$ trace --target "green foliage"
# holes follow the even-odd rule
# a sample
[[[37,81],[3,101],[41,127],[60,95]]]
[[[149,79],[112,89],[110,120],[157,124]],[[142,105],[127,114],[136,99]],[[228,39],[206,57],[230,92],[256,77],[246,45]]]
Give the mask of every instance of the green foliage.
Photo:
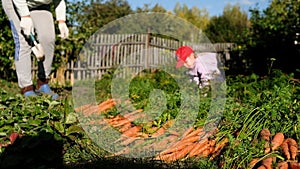
[[[0,104],[0,136],[0,167],[3,168],[8,167],[12,168],[20,166],[31,166],[31,168],[36,168],[43,167],[47,168],[51,167],[58,168],[64,163],[62,159],[67,159],[67,161],[74,161],[85,160],[97,157],[97,154],[105,151],[98,149],[91,150],[86,148],[88,144],[92,146],[90,141],[83,130],[78,124],[77,118],[77,114],[74,112],[71,100],[67,98],[58,101],[54,101],[47,97],[25,98],[19,94],[14,94],[9,87],[4,87],[9,84],[2,82]],[[8,137],[14,132],[19,133],[20,137],[11,145],[7,147],[2,147],[3,143],[7,143],[9,141]]]
[[[299,123],[299,118],[297,114],[300,108],[299,99],[300,99],[298,94],[300,90],[298,82],[293,79],[293,74],[287,75],[275,69],[269,77],[260,77],[254,73],[250,76],[239,76],[227,78],[228,89],[227,102],[224,113],[224,117],[222,121],[219,125],[219,131],[216,136],[219,139],[226,137],[230,138],[230,144],[224,151],[223,157],[224,161],[224,168],[246,168],[252,158],[259,158],[265,156],[264,152],[263,143],[259,139],[258,135],[262,128],[268,128],[273,136],[276,132],[283,132],[287,138],[288,137],[299,139],[299,128],[297,124]],[[271,153],[279,157],[281,156],[278,152]]]
[[[197,8],[199,7],[192,7],[190,10],[185,3],[182,7],[180,4],[181,3],[177,3],[174,9],[174,14],[179,17],[184,19],[191,23],[200,29],[204,30],[207,26],[210,20],[209,19],[209,14],[208,12],[205,8],[201,9]]]
[[[0,5],[0,23],[1,27],[0,38],[1,36],[0,45],[0,73],[1,71],[0,78],[1,78],[9,80],[14,80],[16,79],[16,75],[14,69],[13,60],[14,62],[14,43],[11,30],[10,29],[10,24],[8,19],[6,16],[2,7],[2,2]]]
[[[227,42],[236,43],[240,44],[244,39],[246,37],[245,34],[250,25],[250,23],[248,19],[248,17],[245,11],[242,11],[239,5],[235,5],[233,6],[229,4],[224,8],[223,15],[219,16],[216,16],[212,17],[205,31],[209,39],[214,43]]]
[[[298,46],[294,44],[296,33],[299,33],[300,29],[300,5],[299,1],[295,0],[275,0],[270,3],[272,4],[262,12],[255,8],[251,10],[251,24],[252,24],[247,43],[247,54],[251,59],[253,64],[253,68],[256,73],[266,74],[267,70],[265,65],[269,62],[270,58],[275,58],[274,67],[275,68],[283,70],[287,72],[294,72],[299,66],[297,58],[300,54],[300,51]]]

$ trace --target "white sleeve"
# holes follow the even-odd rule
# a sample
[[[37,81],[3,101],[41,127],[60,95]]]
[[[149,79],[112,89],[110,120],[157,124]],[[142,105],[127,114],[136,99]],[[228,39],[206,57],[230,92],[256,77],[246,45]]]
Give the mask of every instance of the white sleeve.
[[[66,4],[64,0],[61,0],[57,7],[55,9],[56,16],[56,20],[64,20],[65,22],[66,18]]]
[[[22,17],[22,16],[26,16],[30,15],[30,12],[28,6],[26,2],[26,0],[13,0],[14,5],[15,4],[18,14]]]

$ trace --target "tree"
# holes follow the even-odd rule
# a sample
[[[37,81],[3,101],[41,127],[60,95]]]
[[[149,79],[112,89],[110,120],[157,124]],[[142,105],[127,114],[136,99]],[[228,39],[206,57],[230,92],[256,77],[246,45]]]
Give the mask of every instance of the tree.
[[[141,8],[137,8],[136,11],[137,13],[146,12],[163,12],[163,13],[167,12],[166,9],[165,9],[161,6],[158,4],[154,4],[156,5],[152,8],[151,9],[149,4],[143,4],[145,5]]]
[[[204,8],[205,9],[200,9],[197,7],[192,7],[190,10],[186,4],[183,4],[181,7],[180,3],[177,3],[173,11],[175,15],[186,20],[194,25],[198,28],[204,30],[208,24],[209,22],[209,15],[208,11]]]
[[[282,70],[286,72],[293,72],[300,67],[300,65],[298,61],[300,56],[299,45],[295,45],[294,42],[296,37],[296,33],[300,33],[300,5],[299,0],[273,0],[269,7],[267,8],[261,13],[257,8],[251,9],[251,21],[252,25],[250,30],[249,35],[247,46],[248,50],[247,53],[253,64],[253,68],[255,72],[262,74],[268,73],[270,68],[271,62],[275,62],[272,64],[273,68],[277,68]]]
[[[248,28],[249,28],[250,24],[246,12],[241,10],[239,5],[238,4],[231,6],[233,5],[228,4],[228,5],[224,7],[224,10],[222,15],[220,16],[216,16],[212,17],[210,22],[205,30],[205,32],[210,40],[213,42],[223,42],[242,43],[245,38],[245,33]]]

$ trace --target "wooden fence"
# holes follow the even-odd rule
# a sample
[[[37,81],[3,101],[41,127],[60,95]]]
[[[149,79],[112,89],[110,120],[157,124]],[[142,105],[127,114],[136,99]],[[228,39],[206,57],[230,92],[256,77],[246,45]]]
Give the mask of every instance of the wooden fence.
[[[190,45],[196,52],[209,51],[217,52],[219,61],[223,62],[230,59],[229,51],[236,45],[231,43],[203,44],[192,44],[188,42],[180,42],[176,40],[161,37],[148,34],[99,34],[89,41],[82,50],[76,62],[72,61],[65,65],[64,69],[60,70],[60,73],[56,72],[52,75],[52,81],[62,83],[68,82],[73,84],[74,80],[79,80],[89,78],[93,78],[100,79],[109,69],[118,67],[119,66],[126,67],[138,72],[144,69],[154,68],[160,65],[171,63],[175,61],[175,50],[182,45]],[[34,67],[33,69],[35,74],[37,69]],[[63,78],[59,77],[59,73],[63,75]],[[63,82],[58,79],[63,79]]]

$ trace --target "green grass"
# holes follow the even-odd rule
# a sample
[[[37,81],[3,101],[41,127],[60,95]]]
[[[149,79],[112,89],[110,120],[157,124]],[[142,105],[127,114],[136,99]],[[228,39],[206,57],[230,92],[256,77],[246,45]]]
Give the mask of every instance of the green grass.
[[[286,137],[294,138],[299,141],[300,131],[299,125],[300,96],[298,80],[294,79],[292,74],[287,75],[275,69],[268,77],[260,77],[256,75],[227,77],[227,95],[223,115],[218,126],[218,132],[214,135],[214,139],[219,140],[225,137],[229,138],[229,143],[217,158],[212,161],[205,159],[188,159],[168,164],[158,161],[154,161],[150,158],[137,159],[121,157],[108,157],[110,153],[97,146],[82,129],[78,120],[78,115],[74,110],[73,100],[70,88],[55,87],[56,91],[65,96],[62,100],[54,101],[47,97],[25,98],[19,94],[19,90],[16,83],[0,80],[1,91],[0,104],[0,143],[7,143],[9,135],[14,131],[23,134],[14,144],[0,149],[0,168],[21,166],[25,164],[27,168],[126,168],[222,168],[228,169],[247,168],[251,159],[264,157],[263,146],[258,135],[262,128],[268,128],[273,135],[277,132],[283,132]],[[166,103],[166,109],[159,116],[155,117],[153,124],[159,126],[171,119],[177,118],[180,112],[181,94],[177,85],[170,75],[160,72],[140,74],[133,79],[129,86],[129,95],[125,97],[130,100],[135,108],[151,109],[148,105],[158,100],[151,100],[151,91],[156,90],[164,91],[164,95],[158,92],[155,96],[166,97],[158,102]],[[107,75],[95,84],[97,102],[101,102],[111,97],[111,75]],[[198,126],[203,125],[209,111],[211,99],[208,97],[200,99],[198,116],[193,125]],[[272,153],[280,159],[285,159],[280,150]],[[117,114],[118,110],[114,109],[107,113]],[[196,93],[191,91],[190,96]]]

